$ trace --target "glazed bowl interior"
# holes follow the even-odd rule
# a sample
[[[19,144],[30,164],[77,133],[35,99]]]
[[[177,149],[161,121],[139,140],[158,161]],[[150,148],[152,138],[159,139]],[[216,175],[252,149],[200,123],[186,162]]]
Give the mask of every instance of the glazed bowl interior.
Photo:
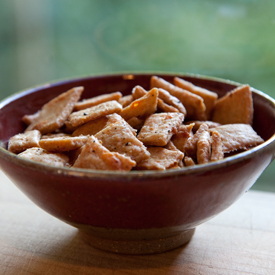
[[[98,171],[83,169],[60,168],[23,159],[7,151],[7,144],[10,137],[24,131],[26,127],[22,121],[22,117],[26,114],[32,114],[39,110],[45,103],[60,94],[76,86],[84,86],[83,98],[119,91],[125,95],[130,94],[133,87],[137,84],[149,90],[151,74],[119,74],[115,75],[96,76],[55,82],[27,90],[12,96],[0,103],[0,166],[3,172],[35,203],[50,214],[71,225],[79,228],[93,246],[113,252],[139,254],[162,252],[180,246],[191,238],[195,227],[215,216],[227,208],[249,189],[274,158],[275,146],[275,103],[273,99],[261,92],[252,88],[254,112],[253,128],[266,142],[248,151],[212,163],[164,171],[140,171],[122,172]],[[194,75],[177,75],[197,85],[218,93],[219,98],[240,84],[231,81]],[[155,74],[171,82],[175,75],[169,74]]]

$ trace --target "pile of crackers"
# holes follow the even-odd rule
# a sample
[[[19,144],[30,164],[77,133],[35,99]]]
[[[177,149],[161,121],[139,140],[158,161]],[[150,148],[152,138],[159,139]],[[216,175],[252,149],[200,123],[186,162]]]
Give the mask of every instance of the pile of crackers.
[[[152,76],[149,91],[140,86],[135,86],[129,95],[122,95],[120,91],[85,99],[81,99],[84,87],[75,87],[61,94],[47,103],[36,114],[27,114],[22,118],[26,126],[26,131],[10,138],[7,149],[23,158],[55,166],[88,169],[118,171],[184,169],[184,167],[219,161],[230,155],[244,151],[265,142],[252,128],[253,114],[253,100],[249,85],[242,85],[229,92],[224,96],[219,98],[216,93],[195,85],[179,77],[175,77],[171,83],[160,77]]]

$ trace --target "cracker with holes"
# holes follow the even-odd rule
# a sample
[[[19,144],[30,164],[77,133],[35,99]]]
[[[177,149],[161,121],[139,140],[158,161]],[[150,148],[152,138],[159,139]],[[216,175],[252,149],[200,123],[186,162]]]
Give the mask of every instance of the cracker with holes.
[[[74,108],[75,104],[79,99],[83,91],[84,87],[75,87],[66,92],[61,94],[44,105],[38,115],[27,128],[26,131],[33,130],[35,129],[40,131],[43,135],[54,131],[62,127]]]
[[[164,170],[177,168],[180,161],[182,161],[184,154],[181,152],[177,150],[169,150],[165,148],[161,147],[148,147],[148,151],[150,152],[150,158],[149,158],[138,163],[136,169],[141,170]]]
[[[72,126],[76,127],[93,120],[96,119],[100,118],[113,113],[118,113],[122,110],[122,106],[117,101],[113,100],[111,101],[105,102],[95,106],[82,110],[74,112],[69,116],[69,122],[70,122]]]
[[[143,143],[147,146],[165,146],[170,140],[173,135],[177,133],[179,127],[182,123],[184,119],[184,114],[180,113],[157,113],[149,116],[146,120],[137,137]]]
[[[36,130],[32,130],[27,132],[19,134],[18,134],[10,138],[8,145],[8,150],[13,153],[17,154],[22,152],[27,149],[33,147],[39,147],[39,141],[41,137],[41,135],[40,131]]]
[[[62,137],[58,137],[43,139],[41,139],[39,143],[40,147],[48,151],[53,152],[64,152],[74,150],[82,146],[87,142],[88,138],[88,136],[80,136],[74,137],[60,136]]]
[[[41,148],[33,147],[34,148],[30,148],[19,154],[18,155],[18,156],[34,161],[38,162],[59,167],[65,167],[67,166],[69,161],[69,157],[65,154],[61,153],[55,153],[49,152]]]
[[[157,108],[158,92],[158,90],[154,88],[155,89],[152,89],[147,93],[143,96],[135,100],[129,105],[122,110],[120,114],[125,120],[128,120],[133,117],[144,118],[151,114],[155,112]]]
[[[212,112],[215,105],[218,97],[217,93],[213,92],[201,87],[195,85],[190,82],[178,77],[175,77],[174,80],[174,84],[179,87],[197,95],[203,98],[206,109],[205,111],[206,115],[206,118],[209,119],[211,118]]]
[[[214,108],[212,120],[218,122],[222,124],[243,123],[252,125],[253,115],[253,103],[251,91],[249,85],[242,85],[229,92],[224,96],[218,99]]]
[[[209,130],[212,134],[214,131],[218,132],[221,138],[223,145],[223,151],[224,153],[228,153],[240,150],[247,150],[258,145],[259,145],[264,142],[264,141],[254,130],[249,124],[226,124]]]
[[[199,96],[188,91],[178,87],[167,81],[161,78],[156,76],[152,76],[151,79],[151,88],[155,87],[157,88],[161,88],[167,91],[173,96],[179,99],[185,108],[187,113],[186,116],[189,119],[206,120],[206,116],[205,112],[206,108],[203,99]]]
[[[123,95],[119,92],[113,92],[115,93],[105,94],[97,96],[87,99],[83,99],[83,100],[76,103],[74,107],[74,110],[77,111],[89,108],[105,102],[114,100],[119,101],[119,100],[122,96]]]
[[[123,122],[116,122],[106,127],[101,131],[96,134],[95,137],[102,142],[103,146],[104,146],[109,150],[113,152],[117,152],[125,155],[129,157],[138,163],[143,160],[149,158],[150,154],[147,149],[136,137],[133,133],[130,126],[127,127]]]
[[[87,142],[82,149],[78,157],[73,166],[73,167],[77,168],[81,168],[101,170],[129,171],[137,164],[131,158],[116,152],[111,152],[105,147],[101,143],[98,139],[93,136],[90,136]]]

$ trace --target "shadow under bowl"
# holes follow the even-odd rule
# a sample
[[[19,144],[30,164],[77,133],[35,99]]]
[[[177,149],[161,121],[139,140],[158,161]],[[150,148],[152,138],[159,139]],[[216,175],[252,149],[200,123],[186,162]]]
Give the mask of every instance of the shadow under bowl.
[[[151,74],[121,74],[81,78],[57,82],[30,89],[12,96],[0,103],[0,168],[22,192],[41,208],[55,217],[79,229],[83,238],[96,248],[117,253],[134,254],[147,254],[164,252],[179,247],[190,240],[197,226],[212,218],[230,206],[252,186],[260,175],[273,160],[275,152],[275,101],[265,94],[252,88],[254,111],[253,129],[266,141],[262,144],[250,150],[217,162],[185,168],[179,170],[157,171],[133,171],[125,173],[108,171],[98,171],[82,169],[60,168],[31,161],[21,158],[11,153],[6,150],[8,140],[11,136],[24,131],[25,126],[22,120],[23,115],[35,113],[44,104],[61,93],[75,86],[84,86],[83,98],[119,91],[126,95],[131,93],[132,88],[138,84],[149,90]],[[216,92],[220,97],[240,84],[231,81],[194,75],[182,75],[177,75],[197,85]],[[156,74],[171,82],[174,75],[166,74]]]

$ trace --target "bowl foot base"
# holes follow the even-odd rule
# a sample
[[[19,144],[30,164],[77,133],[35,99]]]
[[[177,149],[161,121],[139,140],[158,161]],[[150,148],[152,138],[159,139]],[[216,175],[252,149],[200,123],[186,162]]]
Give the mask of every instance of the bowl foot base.
[[[134,255],[149,254],[162,253],[171,250],[175,249],[185,244],[190,241],[195,232],[195,228],[183,231],[182,231],[175,235],[163,238],[153,239],[126,240],[124,239],[120,240],[114,239],[107,239],[96,236],[92,234],[87,233],[80,230],[81,236],[85,242],[97,249],[115,253],[122,254],[130,254]]]

